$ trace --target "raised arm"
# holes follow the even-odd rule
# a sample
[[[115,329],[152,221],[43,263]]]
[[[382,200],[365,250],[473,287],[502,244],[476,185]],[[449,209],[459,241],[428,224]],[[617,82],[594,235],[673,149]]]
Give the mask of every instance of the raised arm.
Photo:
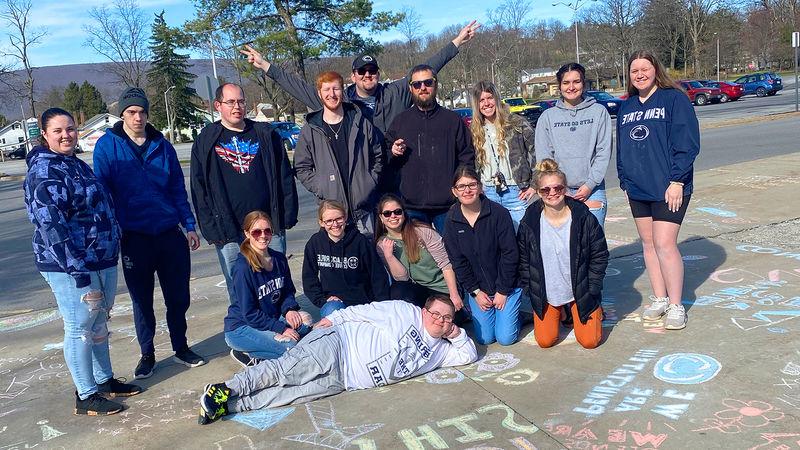
[[[317,92],[315,88],[307,83],[305,80],[296,75],[287,73],[279,67],[265,60],[261,54],[250,46],[246,45],[240,52],[247,56],[247,60],[255,67],[264,71],[267,76],[277,83],[283,89],[299,101],[312,110],[319,110],[323,108]]]

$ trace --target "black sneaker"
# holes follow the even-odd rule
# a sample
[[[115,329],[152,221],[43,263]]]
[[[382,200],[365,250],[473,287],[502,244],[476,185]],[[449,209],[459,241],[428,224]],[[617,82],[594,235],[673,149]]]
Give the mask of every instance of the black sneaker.
[[[137,385],[124,383],[125,379],[110,378],[107,382],[98,385],[98,392],[108,398],[123,397],[127,397],[136,395],[142,392],[142,388]]]
[[[93,416],[112,415],[123,411],[124,407],[120,404],[109,400],[102,396],[100,392],[96,392],[85,399],[81,401],[76,391],[76,404],[74,412],[75,415],[86,415]]]
[[[244,352],[235,349],[231,349],[230,354],[231,358],[239,364],[244,368],[247,368],[251,366],[252,358]]]
[[[152,376],[154,370],[155,364],[155,354],[147,354],[141,356],[134,373],[134,379],[144,379]]]
[[[217,384],[208,384],[205,388],[200,400],[201,407],[198,419],[198,423],[202,425],[208,424],[229,413],[227,403],[231,390],[223,383]]]
[[[188,347],[183,350],[176,352],[172,359],[176,362],[182,364],[188,367],[197,367],[205,364],[206,362],[204,359],[192,351]]]

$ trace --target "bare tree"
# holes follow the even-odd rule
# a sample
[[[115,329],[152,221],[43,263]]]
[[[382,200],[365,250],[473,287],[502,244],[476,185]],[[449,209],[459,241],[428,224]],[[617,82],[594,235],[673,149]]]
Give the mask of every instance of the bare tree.
[[[686,15],[686,30],[688,39],[691,41],[691,49],[692,67],[694,72],[699,71],[702,46],[702,41],[707,33],[707,27],[710,15],[723,4],[724,0],[684,0]]]
[[[38,44],[41,38],[46,34],[46,30],[32,28],[29,23],[32,4],[32,0],[4,0],[4,10],[0,14],[0,18],[10,26],[9,39],[11,50],[2,52],[3,56],[10,57],[17,60],[23,66],[25,77],[23,94],[28,100],[32,116],[36,117],[33,70],[29,57],[29,48],[33,45]]]
[[[149,55],[149,42],[150,24],[146,15],[135,0],[118,0],[113,6],[92,7],[89,11],[89,15],[94,24],[83,26],[84,30],[88,35],[85,44],[104,57],[111,61],[111,71],[120,83],[126,86],[145,87]]]
[[[651,0],[644,6],[644,13],[641,23],[642,33],[646,42],[649,47],[657,50],[665,60],[669,59],[669,69],[676,69],[676,63],[682,37],[685,13],[683,4],[681,0]]]
[[[413,65],[414,58],[419,52],[420,43],[423,33],[420,14],[412,7],[408,6],[404,6],[402,10],[403,17],[398,23],[398,29],[405,39],[405,48],[406,63],[409,67]]]

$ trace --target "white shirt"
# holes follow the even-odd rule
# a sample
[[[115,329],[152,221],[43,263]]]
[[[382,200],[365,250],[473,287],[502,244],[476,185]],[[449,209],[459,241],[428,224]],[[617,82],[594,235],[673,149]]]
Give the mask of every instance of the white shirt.
[[[452,341],[430,336],[423,326],[421,309],[405,301],[382,301],[364,305],[353,306],[334,312],[327,317],[337,329],[342,342],[343,379],[347,390],[371,388],[399,382],[431,371],[441,367],[464,365],[475,361],[478,357],[475,345],[463,330]]]

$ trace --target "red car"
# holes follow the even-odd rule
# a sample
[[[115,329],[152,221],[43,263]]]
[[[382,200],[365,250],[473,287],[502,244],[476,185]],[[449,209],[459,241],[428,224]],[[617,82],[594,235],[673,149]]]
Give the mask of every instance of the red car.
[[[719,102],[724,103],[728,101],[735,101],[744,95],[744,88],[742,85],[735,83],[723,81],[699,80],[704,86],[712,88],[720,88],[721,93]]]
[[[721,97],[721,92],[719,88],[712,88],[703,86],[699,81],[693,80],[680,80],[678,83],[686,92],[691,102],[698,106],[704,105],[710,102],[719,102]]]

